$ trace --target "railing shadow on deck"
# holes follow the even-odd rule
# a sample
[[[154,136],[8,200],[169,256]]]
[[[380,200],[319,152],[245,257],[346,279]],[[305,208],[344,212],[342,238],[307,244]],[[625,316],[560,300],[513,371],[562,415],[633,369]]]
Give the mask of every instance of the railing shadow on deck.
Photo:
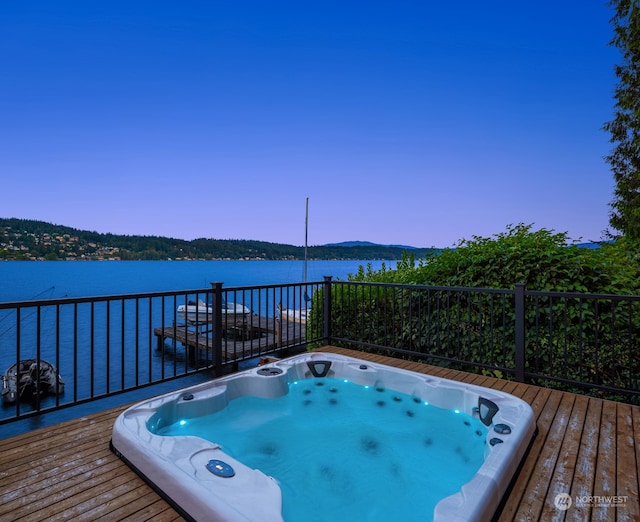
[[[210,288],[167,292],[0,303],[0,372],[24,360],[47,361],[54,365],[64,381],[64,392],[48,393],[33,400],[4,401],[0,417],[1,424],[107,398],[180,379],[187,384],[233,371],[243,364],[258,364],[261,358],[287,355],[307,348],[327,344],[369,351],[377,351],[443,366],[639,404],[640,359],[637,348],[640,337],[640,296],[627,296],[531,291],[517,283],[513,289],[483,289],[334,281],[328,276],[322,281],[281,285],[224,288],[222,283],[212,283]],[[42,390],[45,378],[38,374],[30,376]],[[310,312],[304,323],[296,313],[303,309]]]

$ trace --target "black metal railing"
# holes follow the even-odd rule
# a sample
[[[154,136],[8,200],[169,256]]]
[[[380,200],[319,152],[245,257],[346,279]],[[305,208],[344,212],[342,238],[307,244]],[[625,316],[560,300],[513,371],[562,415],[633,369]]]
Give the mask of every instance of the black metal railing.
[[[311,347],[329,344],[370,351],[375,350],[458,369],[640,403],[640,296],[629,296],[531,291],[517,283],[513,289],[484,289],[333,281],[329,276],[322,281],[282,285],[224,288],[222,283],[212,283],[210,288],[169,292],[0,303],[0,372],[26,360],[47,361],[54,365],[64,381],[64,393],[52,393],[27,400],[4,401],[0,417],[0,424],[179,379],[196,382],[234,369],[269,355],[284,355]],[[25,371],[22,377],[32,380],[39,391],[47,377]]]
[[[190,378],[194,381],[233,370],[242,362],[272,354],[283,354],[305,349],[307,342],[318,341],[307,332],[308,323],[293,319],[294,314],[311,307],[304,295],[314,295],[323,282],[247,287],[223,288],[222,283],[213,283],[211,288],[167,292],[0,303],[0,373],[15,367],[16,375],[3,375],[3,403],[0,415],[0,424],[54,410],[77,405],[181,378]],[[46,363],[53,365],[64,382],[49,390],[51,376],[42,371]],[[293,317],[286,319],[287,311]]]
[[[488,289],[340,282],[333,282],[328,338],[332,344],[359,349],[384,351],[401,356],[408,356],[443,366],[492,375],[525,382],[640,403],[640,296],[531,291],[517,283],[513,289]]]

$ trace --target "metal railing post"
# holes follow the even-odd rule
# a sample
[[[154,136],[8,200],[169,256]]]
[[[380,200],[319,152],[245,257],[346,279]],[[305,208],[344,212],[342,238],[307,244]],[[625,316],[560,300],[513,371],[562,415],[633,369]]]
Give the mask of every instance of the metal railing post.
[[[516,283],[514,295],[515,299],[515,375],[516,382],[525,382],[525,291],[526,285],[523,283]]]
[[[512,289],[492,289],[336,281],[335,299],[333,278],[327,275],[321,281],[224,289],[222,282],[213,282],[206,288],[108,296],[0,302],[3,365],[19,364],[24,358],[48,359],[69,380],[68,391],[35,403],[34,408],[24,408],[17,399],[0,418],[0,425],[48,412],[82,404],[203,372],[220,375],[240,362],[306,344],[322,343],[385,350],[396,356],[432,357],[443,364],[505,372],[518,383],[536,379],[557,383],[559,387],[579,388],[616,399],[623,394],[632,405],[640,399],[635,356],[640,334],[640,296],[529,290],[524,283],[515,283]],[[291,338],[275,327],[276,340],[272,340],[272,313],[288,294],[294,294],[295,309],[304,286],[314,286],[313,311],[306,338],[301,337],[302,325],[290,322]],[[253,311],[251,315],[227,314],[223,304],[227,297],[235,302],[248,295]],[[480,353],[475,358],[476,338]],[[198,357],[206,352],[206,362]]]
[[[331,337],[332,333],[331,328],[331,300],[332,276],[324,276],[324,289],[323,312],[323,337],[325,345],[330,345]]]
[[[212,359],[214,374],[219,374],[222,366],[222,292],[223,282],[212,282],[211,284],[213,291],[212,304],[213,310],[212,325],[213,329],[212,344]]]

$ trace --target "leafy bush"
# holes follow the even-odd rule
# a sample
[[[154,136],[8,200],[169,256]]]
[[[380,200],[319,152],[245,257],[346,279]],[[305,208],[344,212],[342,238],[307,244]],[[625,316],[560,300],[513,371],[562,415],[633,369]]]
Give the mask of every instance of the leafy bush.
[[[488,238],[475,236],[470,240],[461,240],[455,248],[443,250],[418,260],[406,256],[399,262],[397,270],[384,269],[378,272],[362,269],[352,280],[417,284],[441,286],[488,288],[513,288],[515,283],[523,283],[531,290],[628,294],[637,294],[640,287],[639,273],[640,264],[634,245],[621,240],[615,243],[603,243],[600,248],[582,248],[570,242],[566,233],[555,233],[546,229],[532,231],[532,225],[507,226],[507,231]]]
[[[516,283],[524,283],[527,290],[562,293],[549,295],[529,293],[525,302],[525,342],[526,370],[534,383],[568,388],[572,386],[637,389],[640,361],[636,348],[640,345],[640,300],[621,296],[640,295],[640,266],[636,245],[624,240],[602,244],[600,248],[583,248],[569,242],[567,235],[543,229],[532,232],[532,226],[519,224],[491,238],[474,237],[460,242],[455,248],[417,260],[406,256],[395,270],[383,269],[377,272],[363,268],[349,281],[395,284],[374,286],[369,295],[357,296],[366,287],[344,286],[333,292],[332,323],[341,337],[372,345],[391,347],[396,352],[422,355],[430,361],[474,371],[489,371],[507,375],[513,372],[515,339],[515,304],[511,291]],[[583,294],[605,294],[610,297],[590,297]]]

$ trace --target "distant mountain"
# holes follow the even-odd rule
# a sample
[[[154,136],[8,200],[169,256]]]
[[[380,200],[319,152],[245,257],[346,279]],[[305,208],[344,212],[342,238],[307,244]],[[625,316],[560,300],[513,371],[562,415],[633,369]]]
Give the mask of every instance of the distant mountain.
[[[599,248],[604,244],[611,243],[615,241],[613,240],[602,240],[604,241],[595,242],[591,242],[579,243],[574,246],[581,248],[594,249]]]
[[[418,247],[402,245],[388,245],[376,244],[371,242],[365,241],[345,241],[347,242],[333,243],[323,245],[329,247],[376,247],[389,248],[409,250],[419,250],[420,248]]]

